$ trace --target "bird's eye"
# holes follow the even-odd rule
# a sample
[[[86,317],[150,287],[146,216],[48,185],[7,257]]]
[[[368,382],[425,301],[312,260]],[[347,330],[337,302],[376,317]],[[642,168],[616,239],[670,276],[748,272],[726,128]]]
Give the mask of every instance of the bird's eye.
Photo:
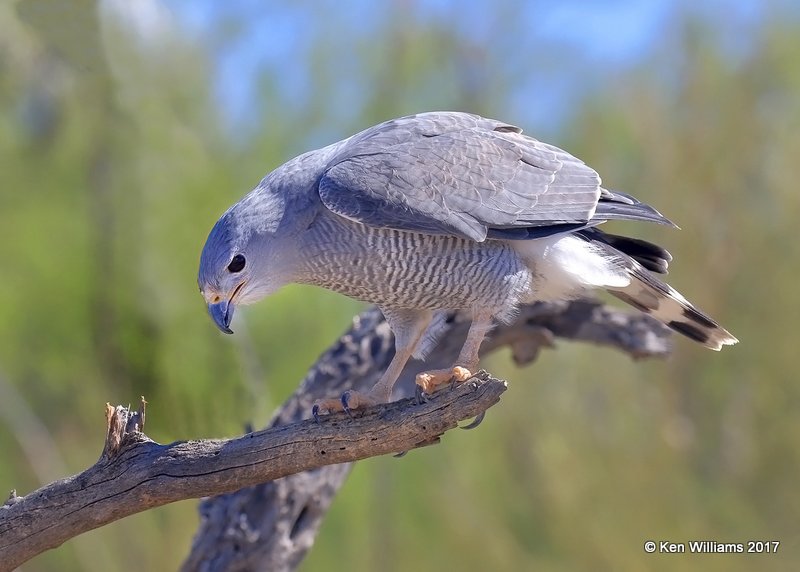
[[[234,273],[240,272],[244,269],[246,261],[244,256],[240,254],[236,254],[233,258],[229,264],[227,268],[229,272]]]

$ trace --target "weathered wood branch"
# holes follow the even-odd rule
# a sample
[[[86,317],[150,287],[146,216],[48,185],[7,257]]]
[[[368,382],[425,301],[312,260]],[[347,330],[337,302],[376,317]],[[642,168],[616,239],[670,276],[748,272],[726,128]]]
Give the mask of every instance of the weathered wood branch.
[[[161,445],[151,440],[140,430],[144,420],[144,400],[138,412],[129,412],[123,407],[107,407],[107,437],[102,456],[95,465],[76,476],[52,483],[24,497],[13,497],[0,508],[0,570],[11,570],[35,555],[81,533],[138,512],[179,500],[230,492],[248,486],[333,464],[349,462],[382,454],[400,452],[437,442],[444,432],[457,426],[458,422],[479,415],[498,401],[507,384],[487,375],[477,375],[469,382],[436,394],[427,402],[418,404],[409,399],[354,413],[352,419],[344,414],[328,416],[320,424],[307,420],[271,428],[232,439],[192,441]]]

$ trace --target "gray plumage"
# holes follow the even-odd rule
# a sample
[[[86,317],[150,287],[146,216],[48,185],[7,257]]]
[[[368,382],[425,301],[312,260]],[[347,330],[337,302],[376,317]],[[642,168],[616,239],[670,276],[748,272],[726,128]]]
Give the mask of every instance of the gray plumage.
[[[201,255],[199,283],[212,315],[222,330],[229,331],[234,305],[252,302],[291,282],[315,284],[382,307],[397,337],[398,354],[423,354],[435,337],[428,328],[440,310],[461,309],[472,310],[476,322],[474,339],[465,346],[462,366],[476,367],[478,345],[494,320],[508,320],[521,302],[574,297],[591,288],[603,288],[683,334],[715,350],[737,340],[648,271],[665,272],[671,257],[667,251],[643,240],[607,234],[595,227],[609,219],[636,220],[672,225],[660,212],[626,194],[603,189],[598,173],[565,151],[523,135],[518,127],[464,113],[434,112],[387,121],[328,147],[299,156],[267,175],[252,192],[226,212],[213,228]],[[386,379],[376,400],[387,399],[394,381]]]

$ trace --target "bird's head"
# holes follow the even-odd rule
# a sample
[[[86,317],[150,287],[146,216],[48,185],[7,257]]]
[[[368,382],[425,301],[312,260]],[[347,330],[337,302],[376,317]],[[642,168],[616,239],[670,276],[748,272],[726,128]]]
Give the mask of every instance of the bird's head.
[[[292,281],[291,248],[282,237],[290,232],[285,229],[282,204],[274,202],[265,205],[263,195],[256,200],[250,195],[227,211],[212,228],[201,255],[198,277],[198,285],[208,307],[208,312],[220,330],[226,333],[233,333],[230,327],[235,308],[240,305],[254,303]]]

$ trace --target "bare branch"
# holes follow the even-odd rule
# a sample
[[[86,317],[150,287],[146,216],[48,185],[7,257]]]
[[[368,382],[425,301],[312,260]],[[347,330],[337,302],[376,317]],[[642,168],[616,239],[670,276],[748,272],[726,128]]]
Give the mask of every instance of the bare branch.
[[[244,487],[332,464],[403,451],[437,442],[444,432],[457,426],[457,422],[477,416],[498,401],[507,384],[486,375],[481,375],[453,389],[438,393],[426,403],[417,404],[408,399],[356,413],[352,419],[343,414],[329,416],[320,424],[307,420],[245,435],[234,439],[179,442],[168,445],[157,444],[140,432],[144,410],[144,400],[138,413],[123,408],[107,406],[108,432],[103,454],[96,464],[79,475],[50,484],[24,497],[13,496],[0,509],[0,570],[11,570],[42,551],[59,545],[76,535],[132,514],[175,501],[234,491]]]

